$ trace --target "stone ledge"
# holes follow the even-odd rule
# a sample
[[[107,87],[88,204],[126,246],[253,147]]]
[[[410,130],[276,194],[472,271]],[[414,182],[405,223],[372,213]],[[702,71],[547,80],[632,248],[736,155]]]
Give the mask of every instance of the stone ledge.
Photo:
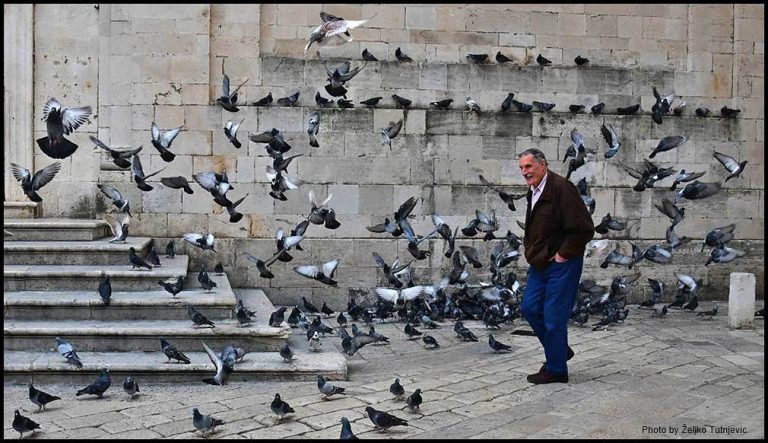
[[[98,240],[82,241],[4,241],[3,247],[5,252],[71,252],[75,253],[90,252],[123,252],[127,253],[132,246],[138,251],[148,247],[152,239],[147,237],[128,237],[125,243],[109,243],[107,238]]]

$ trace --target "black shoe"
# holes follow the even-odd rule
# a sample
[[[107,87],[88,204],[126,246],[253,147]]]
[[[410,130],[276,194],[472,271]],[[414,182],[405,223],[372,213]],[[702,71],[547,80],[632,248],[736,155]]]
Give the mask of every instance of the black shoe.
[[[560,375],[556,375],[552,374],[545,370],[541,370],[539,373],[533,374],[527,376],[527,381],[534,384],[562,383],[568,383],[569,379],[567,374]]]
[[[575,354],[571,347],[569,346],[568,345],[567,354],[567,361],[571,360]],[[545,370],[545,365],[547,364],[543,364],[540,370],[540,372]]]

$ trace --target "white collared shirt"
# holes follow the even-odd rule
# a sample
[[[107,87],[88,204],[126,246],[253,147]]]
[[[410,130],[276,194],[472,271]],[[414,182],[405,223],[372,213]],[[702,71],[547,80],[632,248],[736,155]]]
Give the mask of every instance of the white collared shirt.
[[[547,179],[548,173],[546,173],[538,187],[531,186],[532,195],[531,204],[531,209],[532,211],[535,205],[542,193],[546,183]]]

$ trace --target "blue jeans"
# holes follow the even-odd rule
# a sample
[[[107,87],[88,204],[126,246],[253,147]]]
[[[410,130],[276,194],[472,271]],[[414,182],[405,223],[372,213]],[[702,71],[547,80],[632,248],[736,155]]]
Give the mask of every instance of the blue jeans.
[[[529,323],[544,348],[546,360],[545,369],[550,373],[556,375],[563,375],[568,373],[566,361],[568,348],[567,331],[568,323],[578,290],[578,286],[583,268],[583,257],[569,259],[564,263],[558,263],[552,259],[544,270],[537,270],[534,266],[529,267],[525,293],[521,305],[522,315]]]

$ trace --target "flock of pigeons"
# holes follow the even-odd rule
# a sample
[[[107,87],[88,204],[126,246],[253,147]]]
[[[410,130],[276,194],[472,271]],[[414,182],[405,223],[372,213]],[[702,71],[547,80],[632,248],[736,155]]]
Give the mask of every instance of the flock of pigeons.
[[[335,329],[321,322],[320,315],[335,314],[324,302],[320,310],[302,296],[304,311],[295,305],[287,320],[288,325],[305,329],[310,351],[320,351],[322,334],[337,333],[344,353],[350,357],[367,344],[387,344],[390,339],[376,332],[371,320],[396,317],[405,322],[404,332],[409,339],[421,339],[427,349],[440,347],[435,338],[416,329],[419,324],[432,330],[446,319],[454,319],[454,331],[463,341],[478,342],[477,337],[461,323],[463,319],[482,320],[486,327],[495,329],[520,317],[519,307],[524,289],[514,272],[502,269],[520,258],[521,239],[509,230],[501,239],[493,235],[501,228],[492,209],[488,215],[478,208],[473,219],[460,230],[466,239],[481,233],[483,241],[497,241],[487,262],[492,281],[468,284],[469,270],[484,268],[480,252],[472,246],[456,245],[459,226],[452,230],[438,214],[432,216],[434,229],[425,235],[416,234],[408,221],[418,199],[411,197],[380,223],[367,228],[370,232],[406,238],[412,260],[402,264],[397,258],[390,264],[374,250],[371,258],[382,271],[388,286],[373,289],[378,299],[374,306],[357,305],[353,297],[346,308],[347,315],[370,326],[367,334],[352,324],[352,336],[346,331],[347,317],[340,311]],[[673,251],[691,239],[675,235],[674,228],[684,219],[686,208],[677,207],[680,201],[706,198],[719,192],[722,184],[698,182],[705,173],[663,168],[645,159],[642,171],[622,165],[638,181],[633,190],[640,192],[675,174],[671,191],[681,183],[689,183],[675,195],[674,202],[666,198],[654,206],[673,221],[666,233],[666,246],[654,245],[643,251],[631,242],[631,256],[616,248],[600,264],[632,267],[643,259],[662,264],[671,263]],[[571,319],[583,327],[591,316],[602,316],[592,329],[604,329],[627,318],[626,298],[640,273],[614,278],[609,288],[588,279],[582,279]],[[321,200],[309,190],[310,213],[286,234],[281,227],[276,233],[276,251],[266,261],[246,253],[264,279],[275,278],[269,267],[277,261],[292,262],[291,251],[303,251],[301,244],[311,223],[335,230],[341,225],[329,204],[332,194]],[[92,107],[65,108],[53,97],[43,107],[47,136],[37,140],[38,147],[51,158],[62,159],[72,155],[79,146],[65,138],[89,120]],[[263,143],[273,162],[265,168],[273,199],[287,200],[286,192],[300,187],[286,172],[290,162],[304,154],[285,155],[291,148],[279,128],[248,136],[254,143]],[[426,259],[431,253],[418,247],[423,241],[438,237],[444,240],[443,255],[450,260],[450,270],[436,283],[415,284],[410,273],[413,261]],[[248,194],[232,202],[226,194],[233,189],[225,172],[208,171],[192,175],[195,182],[212,195],[214,202],[227,210],[232,224],[240,221],[244,215],[236,210]],[[342,44],[352,39],[349,30],[364,25],[368,20],[352,21],[321,12],[322,24],[312,31],[304,52],[314,45]],[[366,49],[361,53],[365,64],[353,70],[349,60],[332,70],[321,57],[328,76],[327,91],[342,109],[355,106],[346,97],[346,84],[377,58]],[[145,175],[139,156],[142,149],[116,150],[92,136],[92,143],[109,154],[117,167],[131,170],[132,179],[143,193],[155,189],[145,181],[166,168]],[[114,185],[98,184],[100,191],[112,201],[117,217],[104,214],[115,236],[109,242],[126,242],[131,216],[130,203]],[[734,223],[708,232],[701,248],[712,247],[706,263],[727,263],[746,254],[726,245],[734,238]],[[12,171],[27,196],[36,203],[43,200],[36,192],[53,180],[61,165],[57,161],[32,175],[28,169],[11,162]],[[655,316],[664,316],[669,308],[696,309],[702,280],[677,272],[678,287],[672,302],[655,311]],[[229,345],[218,355],[203,342],[207,354],[216,367],[216,374],[203,382],[224,386],[246,351]],[[562,162],[569,160],[567,178],[598,152],[585,146],[585,139],[575,127],[570,134],[571,143]],[[338,285],[334,278],[339,258],[324,263],[294,266],[294,272],[329,286]],[[172,162],[176,155],[169,149],[184,127],[161,130],[153,121],[150,141],[165,162]],[[670,110],[675,117],[683,114],[686,104],[672,94],[662,97],[654,86],[653,122],[660,125]],[[227,112],[237,113],[238,92],[248,80],[231,90],[222,59],[222,95],[215,101]],[[535,101],[531,104],[518,102],[510,92],[501,104],[501,111],[551,111],[556,104]],[[365,411],[378,430],[408,424],[405,420],[368,406]],[[145,258],[130,247],[129,261],[134,269],[153,269],[161,264],[154,246]],[[621,147],[621,138],[612,125],[603,123],[600,131],[607,145],[605,160],[614,157]],[[730,173],[725,181],[739,177],[748,163],[715,151],[713,155]],[[195,247],[216,253],[213,234],[187,233],[182,239]],[[75,393],[102,396],[111,383],[107,367],[92,384]],[[649,157],[683,146],[688,140],[687,135],[673,135],[662,138]],[[193,409],[193,426],[205,434],[224,422]],[[515,211],[515,201],[526,195],[507,193],[480,175],[481,183]],[[599,234],[626,229],[626,224],[608,213],[595,228]],[[317,148],[321,111],[311,112],[307,125],[310,147]],[[83,366],[72,344],[56,337],[59,353],[78,368]],[[648,278],[654,294],[639,306],[652,308],[664,297],[664,281]],[[168,359],[188,364],[191,360],[164,338],[160,338],[161,349]],[[194,194],[187,177],[161,177],[162,185]],[[389,147],[402,128],[402,119],[381,129],[381,143]],[[29,385],[30,400],[41,408],[58,398]],[[242,121],[228,121],[223,131],[236,150],[243,146],[236,136]],[[13,427],[21,433],[40,428],[16,409]],[[242,327],[251,323],[255,315],[239,299],[234,314]],[[295,411],[276,394],[270,408],[279,419]],[[187,313],[194,327],[216,325],[189,304]],[[345,392],[318,376],[318,388],[325,398]],[[576,185],[591,214],[596,210],[584,177]],[[112,288],[107,276],[97,289],[105,305],[109,304]],[[158,283],[174,297],[183,290],[181,277],[171,282]],[[592,241],[585,255],[591,256],[607,248],[608,238]],[[271,314],[268,324],[277,327],[285,321],[286,306]],[[132,398],[140,392],[137,381],[128,376],[122,386]],[[406,398],[407,407],[416,412],[421,402],[420,388]],[[202,287],[209,291],[217,287],[203,268],[197,277]],[[493,352],[511,351],[511,347],[496,340],[490,333],[488,343]],[[299,92],[276,100],[279,106],[296,106]],[[342,418],[341,438],[354,438],[348,419]],[[472,113],[482,113],[479,103],[467,96],[466,109]],[[406,394],[397,379],[389,390],[400,400]],[[396,95],[391,96],[399,108],[407,109],[413,101]],[[288,363],[293,359],[293,352],[286,342],[279,355]],[[488,54],[468,54],[470,63],[487,63]],[[333,103],[318,92],[314,99],[321,109]],[[636,114],[640,104],[617,109],[618,114]],[[449,109],[452,99],[429,103],[437,109]],[[271,93],[252,104],[269,107],[273,101]],[[399,47],[394,54],[400,62],[413,61]],[[722,117],[735,117],[740,110],[722,107]],[[382,97],[373,97],[359,103],[375,108]],[[175,257],[173,240],[166,245],[166,258]],[[593,114],[600,114],[606,106],[602,103],[590,107]],[[535,61],[543,67],[552,63],[540,54]],[[586,105],[569,105],[570,112],[582,112]],[[499,52],[495,61],[503,63],[513,61]],[[579,67],[590,62],[579,55],[574,61]],[[717,307],[699,315],[711,318],[717,314]],[[698,107],[695,114],[703,118],[711,111]],[[305,314],[316,315],[310,323]],[[223,274],[221,263],[214,270]]]

